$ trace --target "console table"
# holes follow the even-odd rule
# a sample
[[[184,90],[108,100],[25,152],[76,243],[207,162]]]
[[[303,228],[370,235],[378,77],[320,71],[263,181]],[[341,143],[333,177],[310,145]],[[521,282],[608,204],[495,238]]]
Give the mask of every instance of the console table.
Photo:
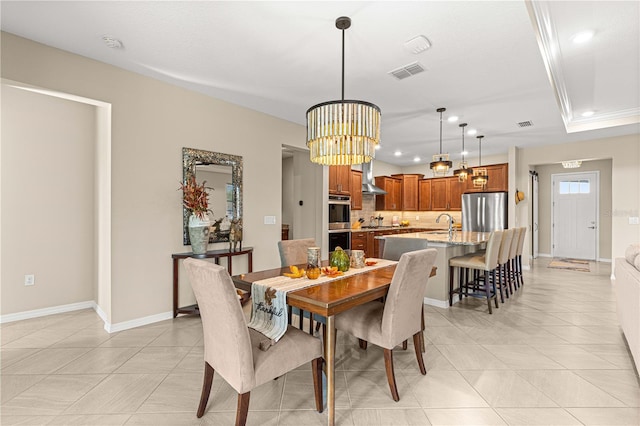
[[[253,247],[246,247],[238,251],[222,250],[212,250],[202,254],[195,254],[191,252],[172,254],[173,264],[173,317],[175,318],[179,313],[188,314],[198,314],[199,310],[197,304],[182,307],[178,307],[179,264],[179,260],[188,258],[205,259],[213,258],[216,264],[220,264],[220,258],[227,258],[227,268],[230,275],[232,275],[232,258],[235,256],[244,255],[248,255],[248,272],[252,272],[253,267],[252,264]]]

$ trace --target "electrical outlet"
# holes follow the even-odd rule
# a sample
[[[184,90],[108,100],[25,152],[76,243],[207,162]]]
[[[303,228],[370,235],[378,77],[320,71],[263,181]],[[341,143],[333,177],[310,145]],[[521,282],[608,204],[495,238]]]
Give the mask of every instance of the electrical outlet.
[[[419,220],[421,218],[419,216],[415,216],[415,220]]]
[[[27,286],[31,286],[35,285],[35,275],[31,274],[28,274],[24,276],[24,285]]]
[[[640,224],[640,218],[638,217],[629,217],[629,224],[632,225],[636,225]]]
[[[275,225],[276,223],[276,217],[274,216],[264,216],[264,224],[267,225]]]

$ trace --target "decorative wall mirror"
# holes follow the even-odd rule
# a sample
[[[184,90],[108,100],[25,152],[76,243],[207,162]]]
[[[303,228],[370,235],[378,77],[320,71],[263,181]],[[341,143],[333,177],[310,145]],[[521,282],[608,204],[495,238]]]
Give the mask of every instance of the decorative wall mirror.
[[[243,163],[242,156],[233,155],[183,147],[182,151],[183,169],[183,183],[186,183],[194,175],[198,183],[205,181],[207,187],[214,188],[209,193],[209,207],[211,211],[209,215],[212,221],[209,243],[229,241],[229,230],[225,225],[232,219],[242,219],[242,177]],[[183,245],[190,245],[188,226],[190,213],[183,205]]]

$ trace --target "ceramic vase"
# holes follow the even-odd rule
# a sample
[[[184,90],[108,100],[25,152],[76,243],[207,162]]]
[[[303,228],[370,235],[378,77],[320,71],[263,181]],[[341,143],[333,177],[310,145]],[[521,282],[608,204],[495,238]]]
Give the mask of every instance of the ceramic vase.
[[[197,215],[193,214],[189,217],[188,231],[193,254],[205,254],[208,248],[210,227],[211,224],[208,218],[201,219]]]

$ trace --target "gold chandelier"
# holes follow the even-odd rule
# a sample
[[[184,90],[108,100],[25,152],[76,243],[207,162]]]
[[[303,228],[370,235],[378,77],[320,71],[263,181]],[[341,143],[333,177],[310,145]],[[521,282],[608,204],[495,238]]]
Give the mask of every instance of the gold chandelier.
[[[447,174],[452,165],[452,161],[449,161],[449,154],[442,154],[442,114],[447,108],[438,108],[436,111],[440,113],[440,145],[439,154],[433,155],[433,160],[430,164],[430,167],[434,175],[438,175],[443,176]]]
[[[467,161],[465,161],[465,154],[466,156],[464,141],[464,129],[467,125],[467,123],[462,123],[458,125],[462,130],[462,159],[458,166],[459,168],[454,171],[454,175],[458,177],[459,182],[465,182],[467,179],[470,170],[469,170]]]
[[[344,99],[344,58],[345,30],[351,26],[351,21],[349,17],[339,17],[336,21],[336,27],[342,31],[342,93],[341,100],[324,102],[313,106],[307,110],[307,145],[310,150],[310,161],[324,165],[346,165],[366,163],[372,160],[375,156],[375,149],[380,140],[380,130],[381,112],[379,107],[369,102]]]
[[[481,135],[477,136],[479,147],[479,161],[478,163],[479,167],[473,168],[472,182],[475,188],[484,188],[487,183],[489,178],[488,176],[487,169],[481,166],[481,142],[484,137],[485,136]]]

